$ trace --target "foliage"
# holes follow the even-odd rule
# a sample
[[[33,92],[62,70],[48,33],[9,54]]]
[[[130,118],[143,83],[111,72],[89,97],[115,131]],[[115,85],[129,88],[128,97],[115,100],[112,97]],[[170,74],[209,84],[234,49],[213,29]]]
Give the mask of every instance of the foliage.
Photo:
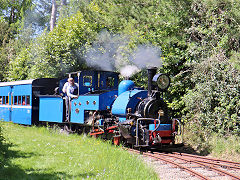
[[[0,119],[0,169],[4,167],[2,166],[4,166],[2,162],[3,162],[4,158],[4,152],[7,148],[7,146],[5,144],[5,139],[3,135],[2,129],[3,127],[2,128],[2,123]]]
[[[32,4],[32,0],[14,0],[10,1],[6,0],[2,0],[0,4],[0,8],[1,12],[0,15],[4,16],[4,18],[9,24],[13,24],[13,25],[23,19],[24,16],[26,11],[30,8]]]
[[[13,37],[12,29],[7,22],[1,21],[0,22],[0,50],[1,54],[0,59],[0,82],[4,77],[4,75],[7,71],[6,65],[8,64],[8,60],[7,57],[10,53],[6,50],[8,46],[8,44]]]
[[[215,132],[223,135],[227,134],[232,133],[239,135],[240,134],[239,119],[239,115],[240,105],[239,101],[240,93],[240,72],[236,70],[226,57],[223,53],[220,53],[196,65],[193,70],[192,82],[195,83],[195,87],[189,91],[184,97],[184,101],[186,105],[185,111],[187,112],[187,117],[192,121],[200,128],[204,129],[204,133],[208,134]]]
[[[33,32],[33,38],[37,36],[42,33],[43,33],[44,29],[49,29],[50,24],[49,26],[51,11],[51,4],[52,0],[32,0],[32,4],[30,9],[27,10],[24,16],[24,18],[22,22],[21,30],[28,28],[31,28]]]
[[[23,42],[17,42],[16,36],[18,36],[19,31],[21,27],[22,22],[24,18],[26,11],[31,8],[32,2],[31,0],[15,0],[11,1],[3,0],[0,3],[0,55],[1,53],[0,62],[1,66],[0,67],[0,81],[5,80],[7,75],[8,69],[8,65],[11,60],[15,60],[16,56],[21,50],[21,49],[22,48],[18,49],[19,46],[15,47],[16,44],[20,44]]]
[[[0,150],[3,145],[4,138],[2,132],[2,125],[0,123]]]
[[[25,68],[29,69],[28,74],[26,72],[27,78],[54,77],[63,77],[66,72],[79,70],[85,67],[81,54],[84,49],[83,46],[86,43],[95,35],[94,29],[95,29],[94,25],[90,24],[84,20],[81,12],[80,12],[70,17],[59,21],[58,26],[53,31],[48,33],[46,32],[37,38],[26,50],[24,48],[19,57],[12,64],[10,72],[14,72],[14,69],[22,68],[18,71],[24,71]],[[12,80],[18,80],[13,76],[7,77]],[[19,61],[23,66],[19,67]]]
[[[185,142],[186,142],[192,147],[201,155],[208,155],[219,158],[234,161],[240,161],[240,137],[237,135],[231,135],[225,136],[227,135],[220,135],[217,133],[206,134],[204,128],[200,127],[196,124],[193,123],[195,122],[189,122],[185,127],[185,133],[184,138],[185,136]]]
[[[191,77],[196,71],[192,73],[192,69],[195,68],[194,66],[203,61],[208,61],[208,58],[212,56],[212,54],[218,54],[219,52],[223,52],[227,58],[231,58],[231,52],[234,50],[239,49],[239,37],[237,32],[239,31],[240,15],[237,9],[240,5],[238,1],[223,0],[219,1],[206,0],[204,1],[195,0],[189,1],[188,8],[188,14],[185,20],[188,25],[183,29],[185,37],[185,40],[187,43],[184,49],[180,49],[180,51],[174,52],[177,48],[173,48],[172,54],[176,57],[176,64],[170,64],[170,73],[175,71],[172,85],[170,88],[170,93],[168,97],[170,103],[170,107],[174,110],[176,116],[180,116],[186,113],[184,111],[185,103],[182,98],[188,91],[192,89],[194,84],[199,84],[196,82],[191,82]],[[176,56],[178,53],[182,54],[182,59],[181,56]]]

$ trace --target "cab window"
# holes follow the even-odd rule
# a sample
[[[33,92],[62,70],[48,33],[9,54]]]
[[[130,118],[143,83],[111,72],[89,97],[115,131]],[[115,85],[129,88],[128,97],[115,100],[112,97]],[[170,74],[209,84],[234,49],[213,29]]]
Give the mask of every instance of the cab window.
[[[83,86],[87,86],[88,87],[92,86],[92,76],[84,76],[83,79]]]
[[[112,77],[107,77],[106,84],[107,87],[114,87],[114,78]]]
[[[2,96],[0,96],[0,104],[2,104]]]

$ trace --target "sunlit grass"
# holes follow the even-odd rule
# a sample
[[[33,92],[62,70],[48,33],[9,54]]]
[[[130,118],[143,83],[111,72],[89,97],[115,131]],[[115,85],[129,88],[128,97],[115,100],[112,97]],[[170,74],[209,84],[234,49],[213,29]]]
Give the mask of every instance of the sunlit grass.
[[[240,162],[240,137],[235,136],[221,137],[215,135],[214,134],[210,140],[209,144],[211,145],[212,150],[211,154],[216,157],[222,158],[226,159]]]
[[[207,155],[218,158],[236,161],[240,162],[240,137],[236,135],[234,135],[222,136],[215,133],[210,133],[205,136],[204,131],[202,134],[198,132],[199,133],[194,133],[191,129],[187,129],[184,134],[184,142],[191,147],[198,153],[201,155],[207,156]]]
[[[158,179],[156,174],[151,169],[146,167],[138,158],[121,149],[114,146],[109,143],[96,139],[90,138],[86,136],[70,135],[63,134],[58,131],[53,131],[43,127],[25,127],[9,123],[2,123],[3,127],[3,132],[6,139],[6,145],[10,145],[4,154],[5,158],[1,160],[0,171],[0,179],[80,179]]]

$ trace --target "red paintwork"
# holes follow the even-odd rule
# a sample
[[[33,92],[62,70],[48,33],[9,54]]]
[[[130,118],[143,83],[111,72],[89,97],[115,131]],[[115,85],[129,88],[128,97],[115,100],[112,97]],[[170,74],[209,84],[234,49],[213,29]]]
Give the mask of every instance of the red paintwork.
[[[162,140],[161,143],[164,144],[168,144],[172,142],[172,139],[168,139],[166,140]]]
[[[167,137],[170,139],[163,139],[161,142],[157,143],[154,144],[160,144],[160,143],[164,144],[168,144],[172,142],[173,142],[172,137],[173,137],[172,135],[173,131],[171,130],[167,130],[169,131],[157,131],[153,132],[153,136],[152,138],[151,131],[149,133],[150,138],[150,142],[152,141],[153,143],[153,137],[156,137],[157,133],[161,138],[163,137]]]
[[[120,145],[120,136],[116,136],[118,137],[114,137],[114,145],[118,145],[116,146]]]
[[[97,135],[104,134],[104,131],[99,131],[98,129],[94,129],[94,132],[90,133],[91,136]],[[118,126],[112,126],[106,129],[108,132],[109,133],[114,133],[114,129]]]

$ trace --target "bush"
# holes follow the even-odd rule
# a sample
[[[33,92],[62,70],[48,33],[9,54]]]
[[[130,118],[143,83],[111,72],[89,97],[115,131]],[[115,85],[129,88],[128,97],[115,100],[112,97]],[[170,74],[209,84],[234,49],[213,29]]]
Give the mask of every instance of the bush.
[[[204,131],[205,140],[213,131],[221,135],[233,134],[240,135],[239,112],[240,104],[239,100],[240,96],[240,72],[234,68],[234,67],[224,55],[223,53],[218,53],[220,54],[214,56],[203,62],[196,65],[192,73],[192,81],[194,88],[188,91],[188,92],[184,97],[184,101],[186,106],[185,111],[188,112],[186,116],[193,125],[197,127],[198,135],[202,131]]]
[[[4,143],[4,138],[2,132],[2,127],[0,123],[0,170],[2,168],[4,163],[3,164],[4,160],[4,156],[5,148],[6,148],[3,143]]]
[[[2,127],[0,123],[0,149],[3,143],[4,139],[2,132]]]

